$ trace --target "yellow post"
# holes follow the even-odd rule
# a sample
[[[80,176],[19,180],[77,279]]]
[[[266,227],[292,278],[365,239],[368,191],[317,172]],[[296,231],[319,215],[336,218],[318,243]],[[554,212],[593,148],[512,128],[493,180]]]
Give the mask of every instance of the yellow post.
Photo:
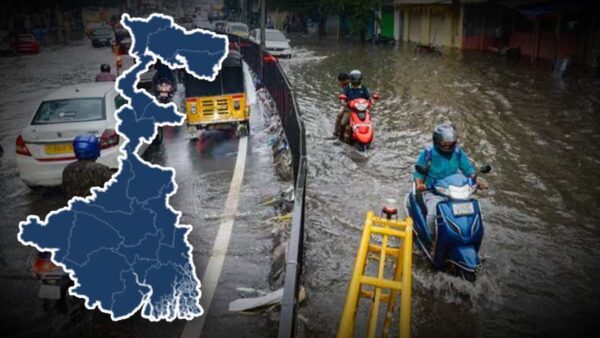
[[[402,274],[402,285],[406,286],[403,291],[400,308],[400,319],[399,323],[400,327],[400,337],[410,337],[410,315],[412,276],[412,263],[413,231],[413,222],[411,218],[406,219],[407,224],[405,229],[406,235],[404,239],[403,266],[403,271],[406,272]]]
[[[400,311],[399,315],[400,337],[405,338],[410,337],[410,313],[412,278],[412,221],[409,217],[404,221],[376,218],[371,210],[367,214],[359,248],[357,252],[353,274],[350,283],[338,331],[337,338],[349,338],[354,336],[354,331],[357,309],[360,297],[372,299],[367,324],[367,337],[375,337],[379,315],[380,302],[387,303],[384,321],[383,337],[389,336],[396,306],[396,300],[400,294]],[[380,254],[375,260],[379,263],[376,276],[365,275],[369,252]],[[371,242],[372,235],[381,235],[383,238],[380,246]],[[388,247],[391,238],[396,238],[401,243],[400,247]],[[392,279],[385,278],[385,272],[389,269],[394,271]],[[362,285],[374,286],[374,291],[363,290]],[[387,261],[393,261],[393,266],[386,266]],[[387,260],[388,255],[394,260]],[[390,289],[384,293],[382,289]]]
[[[360,288],[360,278],[364,269],[368,250],[368,246],[370,239],[370,229],[374,213],[372,211],[367,214],[360,245],[358,250],[352,279],[350,283],[343,312],[342,317],[338,331],[338,337],[353,337],[355,316],[357,307]]]

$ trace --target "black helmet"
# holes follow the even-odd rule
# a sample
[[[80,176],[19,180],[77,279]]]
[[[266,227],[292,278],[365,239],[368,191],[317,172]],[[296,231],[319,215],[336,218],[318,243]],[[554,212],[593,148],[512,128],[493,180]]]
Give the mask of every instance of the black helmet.
[[[362,80],[362,73],[358,70],[352,70],[348,75],[348,77],[351,83],[354,84],[360,84]]]
[[[344,72],[342,72],[338,74],[338,81],[340,82],[349,80],[348,79],[348,74]]]
[[[443,123],[436,126],[433,133],[433,143],[436,150],[446,155],[450,155],[454,152],[458,139],[457,133],[454,126],[449,123]]]
[[[110,65],[106,64],[102,64],[101,67],[101,72],[110,72],[111,68]]]

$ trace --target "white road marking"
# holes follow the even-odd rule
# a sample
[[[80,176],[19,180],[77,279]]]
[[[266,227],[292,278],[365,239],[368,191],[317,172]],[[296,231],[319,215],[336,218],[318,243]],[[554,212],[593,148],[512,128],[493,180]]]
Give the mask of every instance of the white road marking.
[[[206,318],[220,277],[230,240],[233,225],[238,205],[240,190],[242,185],[245,166],[248,136],[240,137],[237,157],[233,176],[225,205],[224,215],[222,220],[213,246],[212,253],[205,271],[201,279],[201,286],[202,296],[200,301],[204,311],[203,315],[187,322],[181,335],[182,338],[196,338],[200,337],[204,324]]]

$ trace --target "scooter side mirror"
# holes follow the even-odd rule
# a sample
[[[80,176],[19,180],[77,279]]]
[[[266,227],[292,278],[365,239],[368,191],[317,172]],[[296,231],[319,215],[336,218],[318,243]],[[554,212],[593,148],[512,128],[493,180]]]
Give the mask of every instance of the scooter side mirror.
[[[374,100],[379,100],[380,98],[380,94],[378,93],[374,93],[373,92],[372,97]]]
[[[492,169],[490,165],[488,164],[487,164],[480,167],[479,172],[483,174],[487,174],[487,173],[491,172]]]
[[[415,170],[419,173],[426,176],[428,175],[428,168],[424,166],[420,165],[416,164],[418,165],[415,165]]]
[[[338,99],[345,101],[347,101],[348,98],[347,97],[345,94],[340,94],[338,97]]]

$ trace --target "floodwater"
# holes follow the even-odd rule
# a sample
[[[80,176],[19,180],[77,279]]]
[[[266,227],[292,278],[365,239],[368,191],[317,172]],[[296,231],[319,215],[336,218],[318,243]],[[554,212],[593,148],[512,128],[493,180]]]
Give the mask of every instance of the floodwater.
[[[582,335],[599,329],[600,299],[598,260],[600,253],[600,176],[596,173],[600,160],[600,85],[599,81],[584,75],[570,75],[563,80],[553,78],[548,66],[531,67],[523,60],[518,65],[492,55],[445,50],[441,57],[417,54],[409,47],[380,46],[340,43],[334,40],[295,40],[297,51],[292,60],[281,61],[294,88],[307,131],[308,174],[306,198],[306,230],[303,278],[308,297],[301,308],[306,336],[334,336],[338,325],[366,212],[372,210],[378,213],[385,198],[402,199],[408,190],[414,161],[422,147],[431,141],[431,130],[436,123],[450,121],[458,127],[463,148],[478,165],[489,163],[494,170],[486,177],[491,186],[489,196],[480,200],[484,214],[485,235],[481,251],[484,267],[473,284],[432,269],[420,251],[415,248],[413,266],[412,332],[414,336],[529,336]],[[363,72],[365,85],[381,94],[381,100],[374,109],[375,139],[372,149],[365,155],[330,138],[337,109],[337,73],[356,68]],[[365,321],[364,313],[359,313],[357,321]]]

